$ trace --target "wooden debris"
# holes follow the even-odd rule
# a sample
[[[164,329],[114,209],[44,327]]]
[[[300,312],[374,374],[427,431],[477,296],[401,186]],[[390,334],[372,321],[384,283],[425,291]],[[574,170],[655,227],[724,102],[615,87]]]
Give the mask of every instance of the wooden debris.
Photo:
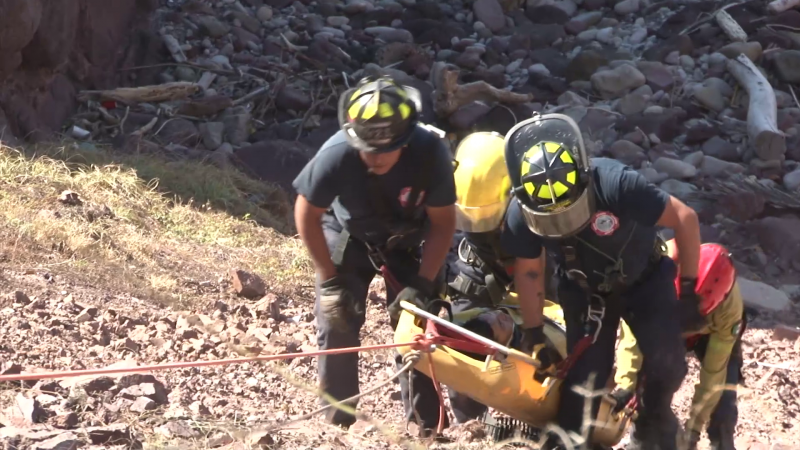
[[[459,70],[456,66],[439,61],[434,64],[431,70],[431,80],[434,87],[434,112],[441,118],[448,117],[461,107],[476,101],[483,101],[487,103],[525,103],[533,100],[533,95],[516,93],[506,90],[499,89],[483,81],[478,81],[462,85],[458,85]]]
[[[78,96],[78,100],[82,102],[90,100],[112,100],[127,104],[145,103],[150,102],[156,103],[187,98],[197,92],[200,87],[198,84],[189,82],[172,82],[159,85],[154,85],[131,88],[119,88],[111,90],[97,91],[81,91]]]
[[[767,5],[767,11],[772,14],[778,14],[787,10],[795,8],[796,6],[800,6],[800,0],[774,0]]]
[[[180,44],[177,39],[173,36],[168,34],[162,36],[162,40],[175,61],[178,63],[183,63],[187,61],[187,58],[183,52],[181,48]]]
[[[216,96],[207,97],[200,99],[188,101],[182,104],[178,109],[178,114],[195,117],[202,117],[214,115],[228,108],[233,106],[233,101],[228,97],[221,95],[214,95]]]
[[[734,18],[725,10],[720,10],[715,17],[718,24],[732,42],[747,42],[748,37],[746,33]]]
[[[774,91],[769,82],[760,71],[746,55],[740,54],[737,58],[728,60],[727,68],[740,85],[747,90],[749,98],[749,105],[747,119],[747,128],[750,144],[755,150],[758,157],[764,161],[779,159],[786,151],[785,135],[777,128],[777,105]]]

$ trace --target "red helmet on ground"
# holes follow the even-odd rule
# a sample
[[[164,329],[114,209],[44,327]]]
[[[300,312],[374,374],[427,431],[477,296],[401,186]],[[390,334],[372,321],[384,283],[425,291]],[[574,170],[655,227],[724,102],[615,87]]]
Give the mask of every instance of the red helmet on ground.
[[[704,315],[708,314],[724,301],[734,285],[736,277],[736,271],[729,252],[719,244],[708,243],[701,245],[696,290],[697,294],[701,297],[700,312]]]
[[[736,272],[729,253],[723,246],[713,243],[706,243],[701,245],[700,252],[696,292],[701,297],[700,312],[706,316],[725,300],[732,288],[736,278]],[[677,246],[674,238],[666,242],[669,256],[678,264],[679,258]],[[676,291],[680,295],[680,269],[675,280]]]

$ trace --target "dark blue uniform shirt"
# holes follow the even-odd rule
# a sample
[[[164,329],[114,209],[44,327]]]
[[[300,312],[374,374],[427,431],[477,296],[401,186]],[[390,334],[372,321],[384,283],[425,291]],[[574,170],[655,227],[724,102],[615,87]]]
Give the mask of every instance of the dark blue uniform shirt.
[[[378,176],[377,194],[371,190],[376,187],[368,182],[369,173],[357,150],[348,144],[343,131],[339,131],[326,141],[314,157],[294,180],[293,185],[299,195],[303,195],[311,204],[321,208],[331,207],[338,221],[353,235],[376,244],[383,243],[391,235],[390,230],[404,226],[401,214],[421,164],[429,164],[429,178],[423,191],[418,199],[417,218],[424,218],[424,206],[440,207],[454,204],[456,197],[453,172],[452,153],[436,135],[418,126],[407,146],[403,149],[400,158],[387,174]],[[389,211],[393,213],[398,223],[386,224],[375,205],[376,200],[384,203]],[[362,231],[369,231],[371,238],[367,239]]]
[[[631,168],[615,160],[606,158],[592,158],[590,164],[593,175],[596,203],[596,212],[589,224],[578,235],[577,258],[588,279],[589,286],[594,290],[605,280],[604,273],[609,267],[614,266],[616,260],[621,260],[623,273],[627,285],[636,280],[647,265],[653,253],[657,230],[656,225],[666,206],[669,195]],[[554,255],[558,265],[563,264],[563,254],[558,241],[535,234],[527,227],[518,201],[514,199],[510,205],[501,239],[503,250],[514,257],[534,259],[539,257],[543,247]]]

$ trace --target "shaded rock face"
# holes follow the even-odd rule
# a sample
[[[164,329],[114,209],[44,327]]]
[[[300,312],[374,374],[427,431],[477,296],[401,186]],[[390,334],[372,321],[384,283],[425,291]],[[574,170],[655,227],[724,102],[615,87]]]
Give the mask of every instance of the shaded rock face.
[[[125,85],[124,77],[117,70],[125,59],[130,60],[144,40],[131,38],[137,35],[131,31],[138,27],[156,7],[158,2],[154,0],[31,0],[0,0],[0,111],[6,122],[4,141],[11,141],[10,135],[32,141],[40,140],[59,128],[76,107],[75,97],[79,89],[91,89]]]

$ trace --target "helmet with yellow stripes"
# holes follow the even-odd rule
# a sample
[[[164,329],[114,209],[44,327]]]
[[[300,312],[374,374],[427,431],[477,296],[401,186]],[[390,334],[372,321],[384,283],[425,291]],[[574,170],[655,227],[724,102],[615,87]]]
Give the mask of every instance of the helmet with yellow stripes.
[[[389,152],[399,149],[408,143],[416,126],[421,108],[421,97],[418,90],[409,86],[401,86],[389,77],[369,78],[362,79],[356,87],[345,92],[340,98],[338,112],[339,123],[350,145],[361,151],[376,152]]]
[[[594,197],[588,159],[579,127],[569,116],[558,114],[536,115],[518,124],[507,133],[505,141],[505,160],[515,195],[518,199],[527,225],[535,233],[541,236],[556,238],[571,236],[580,231],[588,224],[594,212]]]

